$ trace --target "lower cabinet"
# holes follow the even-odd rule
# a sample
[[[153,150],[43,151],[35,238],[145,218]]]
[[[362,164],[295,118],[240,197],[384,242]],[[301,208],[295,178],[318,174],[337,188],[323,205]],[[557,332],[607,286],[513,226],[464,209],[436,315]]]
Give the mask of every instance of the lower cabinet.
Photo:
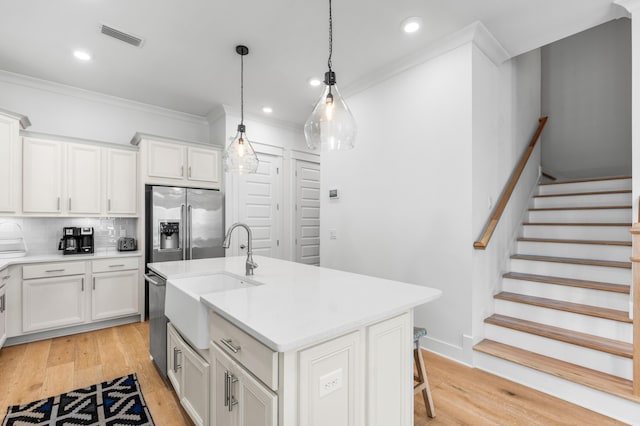
[[[23,332],[31,332],[85,323],[85,275],[72,275],[68,276],[49,278],[43,278],[23,280],[22,297],[22,316],[23,322],[22,326]]]
[[[196,353],[180,335],[170,322],[167,331],[167,375],[177,394],[182,406],[197,426],[204,426],[209,425],[209,363]]]
[[[0,349],[4,344],[7,337],[7,323],[6,302],[6,292],[5,285],[0,282]]]
[[[92,307],[91,320],[100,320],[129,315],[135,314],[139,312],[138,296],[139,292],[138,281],[139,278],[138,269],[116,272],[94,273],[92,279],[92,291],[91,299]]]
[[[235,362],[214,344],[211,344],[212,371],[213,395],[212,411],[213,424],[217,426],[277,426],[277,395],[265,386],[253,378],[242,366]]]

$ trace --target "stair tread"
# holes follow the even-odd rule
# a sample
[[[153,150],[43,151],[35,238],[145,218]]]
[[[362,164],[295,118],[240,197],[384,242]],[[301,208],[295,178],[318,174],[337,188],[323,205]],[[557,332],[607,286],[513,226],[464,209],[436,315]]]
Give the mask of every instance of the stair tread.
[[[633,191],[629,190],[607,190],[605,191],[597,191],[579,192],[569,193],[547,194],[543,194],[535,195],[534,198],[539,198],[560,197],[572,196],[595,195],[621,194],[629,193],[629,194]]]
[[[550,185],[565,184],[572,183],[591,182],[602,181],[614,180],[631,179],[633,176],[616,176],[612,177],[588,178],[578,179],[558,180],[551,182],[541,182],[538,184],[543,186]]]
[[[633,345],[630,343],[566,329],[531,321],[498,314],[495,314],[485,319],[486,323],[536,335],[595,350],[627,358],[633,358]]]
[[[632,205],[617,205],[615,206],[594,206],[572,207],[558,207],[536,208],[529,208],[528,211],[552,211],[575,210],[596,210],[619,209],[632,209]]]
[[[474,346],[474,350],[512,362],[586,386],[634,401],[640,401],[640,397],[634,396],[632,381],[619,377],[532,352],[505,344],[486,339]]]
[[[536,255],[514,254],[511,259],[527,260],[532,261],[540,261],[558,263],[576,264],[583,265],[596,266],[611,267],[627,269],[631,269],[631,262],[612,261],[592,259],[568,258],[564,257],[546,256]]]
[[[523,226],[618,226],[631,227],[633,223],[629,222],[523,222]]]
[[[504,278],[523,280],[555,284],[576,287],[607,291],[619,293],[630,294],[630,286],[603,282],[567,278],[532,274],[510,272],[503,275]]]
[[[632,243],[629,241],[617,241],[595,240],[587,240],[565,239],[538,238],[537,238],[519,237],[516,241],[529,242],[558,243],[571,244],[582,244],[597,245],[620,246],[626,246],[631,247]]]
[[[493,296],[496,299],[508,301],[563,311],[607,319],[620,322],[631,323],[632,321],[629,317],[628,313],[624,311],[606,308],[563,301],[534,296],[524,295],[508,292],[501,292]]]

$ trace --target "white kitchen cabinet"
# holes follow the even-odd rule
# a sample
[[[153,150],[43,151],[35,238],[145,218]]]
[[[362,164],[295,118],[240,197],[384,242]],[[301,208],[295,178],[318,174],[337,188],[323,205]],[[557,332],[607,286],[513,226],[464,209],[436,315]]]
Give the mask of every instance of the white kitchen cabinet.
[[[93,274],[92,281],[91,304],[92,302],[91,319],[95,321],[139,313],[139,305],[138,300],[139,288],[138,284],[139,276],[138,270],[132,270],[116,272],[109,272]]]
[[[20,172],[20,157],[21,159],[19,132],[20,125],[17,119],[0,114],[0,183],[0,213],[15,213],[19,211],[18,199],[20,191],[19,170]]]
[[[212,416],[215,426],[274,426],[278,425],[277,414],[277,395],[257,380],[240,364],[233,360],[216,345],[212,343],[210,349],[212,360],[212,386],[213,398],[211,406],[213,411]]]
[[[97,215],[101,213],[102,190],[101,192],[102,174],[101,147],[87,144],[66,144],[66,174],[65,178],[66,186],[66,206],[62,207],[69,214],[84,214]]]
[[[49,278],[43,278],[23,280],[22,299],[23,332],[31,332],[85,323],[85,315],[86,299],[85,294],[86,286],[84,274]]]
[[[63,195],[62,191],[63,147],[60,142],[41,139],[23,138],[23,213],[58,214],[62,212]]]
[[[167,329],[167,374],[183,407],[196,425],[201,426],[209,425],[209,363],[193,350],[170,323]]]
[[[104,154],[106,158],[106,212],[107,216],[114,216],[137,215],[137,152],[133,151],[117,149],[105,149]]]
[[[221,160],[220,149],[203,145],[191,144],[176,140],[141,135],[137,135],[132,143],[140,146],[140,161],[142,165],[142,178],[145,184],[172,185],[192,187],[219,189],[221,185]]]
[[[7,285],[10,278],[10,274],[8,272],[8,268],[4,268],[0,273],[0,348],[3,346],[7,338],[7,321],[8,317],[7,312]]]

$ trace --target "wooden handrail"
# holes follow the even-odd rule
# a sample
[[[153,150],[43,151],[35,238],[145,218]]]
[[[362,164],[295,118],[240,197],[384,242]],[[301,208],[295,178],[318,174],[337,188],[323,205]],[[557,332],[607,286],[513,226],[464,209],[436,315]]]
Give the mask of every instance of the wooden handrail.
[[[487,246],[491,237],[497,226],[500,218],[503,213],[517,183],[531,155],[549,117],[545,116],[539,119],[539,125],[530,143],[523,154],[518,165],[514,171],[501,196],[499,201],[492,211],[491,216],[484,229],[479,240],[474,242],[473,246],[477,249],[485,249]]]

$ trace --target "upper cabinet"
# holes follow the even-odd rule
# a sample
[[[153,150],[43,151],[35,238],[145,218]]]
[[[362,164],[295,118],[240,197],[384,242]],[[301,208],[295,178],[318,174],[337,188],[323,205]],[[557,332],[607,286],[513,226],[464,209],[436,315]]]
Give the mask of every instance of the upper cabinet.
[[[100,145],[90,144],[71,143],[64,141],[30,137],[24,137],[23,142],[23,195],[22,212],[26,214],[61,216],[135,216],[137,212],[137,153],[127,149],[108,148]]]
[[[141,174],[145,184],[175,185],[179,186],[221,189],[221,154],[219,148],[211,147],[205,145],[184,143],[180,141],[164,139],[137,134],[132,143],[140,146],[141,166]]]
[[[21,121],[20,117],[13,114],[0,111],[0,183],[0,213],[5,214],[14,214],[19,212],[20,208],[21,187],[20,177],[21,149],[19,133],[21,125],[28,126],[28,119],[24,118],[25,121]]]

